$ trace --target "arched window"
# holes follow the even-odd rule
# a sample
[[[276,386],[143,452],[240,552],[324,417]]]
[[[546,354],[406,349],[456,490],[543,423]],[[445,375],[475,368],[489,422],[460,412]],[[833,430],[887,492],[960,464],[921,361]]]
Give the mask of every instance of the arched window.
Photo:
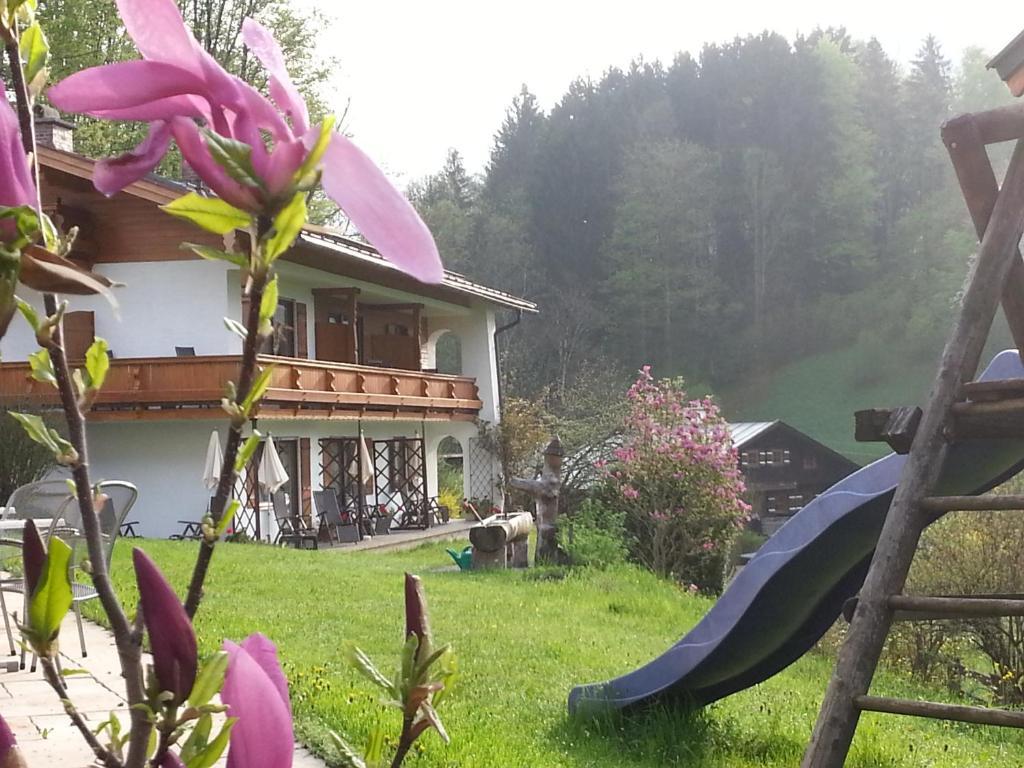
[[[462,375],[461,343],[459,337],[448,329],[440,329],[432,332],[421,348],[421,366],[424,371],[435,371],[439,373],[454,375]]]

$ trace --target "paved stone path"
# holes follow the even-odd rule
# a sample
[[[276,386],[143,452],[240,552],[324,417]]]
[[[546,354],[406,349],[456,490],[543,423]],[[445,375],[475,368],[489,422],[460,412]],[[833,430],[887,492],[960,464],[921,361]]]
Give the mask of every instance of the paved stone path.
[[[95,765],[91,760],[92,755],[77,729],[70,723],[52,689],[47,685],[38,669],[34,674],[27,670],[12,672],[0,672],[0,712],[14,732],[29,768],[84,768]],[[96,725],[108,718],[112,711],[123,721],[128,719],[115,645],[110,633],[96,624],[85,622],[87,657],[82,658],[73,614],[68,614],[61,631],[63,669],[85,669],[87,673],[66,676],[66,683],[72,699],[89,722]],[[297,747],[294,768],[324,768],[325,764],[301,747]],[[7,639],[0,626],[0,664],[9,661]],[[8,608],[21,608],[21,597],[8,595]],[[216,765],[224,766],[224,759]]]

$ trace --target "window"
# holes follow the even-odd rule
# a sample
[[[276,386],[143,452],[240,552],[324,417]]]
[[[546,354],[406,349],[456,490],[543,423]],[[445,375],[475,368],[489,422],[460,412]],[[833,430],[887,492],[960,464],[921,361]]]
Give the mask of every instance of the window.
[[[772,495],[766,496],[766,512],[769,514],[775,514],[777,511],[777,503],[776,496]]]
[[[774,467],[786,466],[791,463],[791,456],[790,451],[782,449],[771,449],[758,452],[750,452],[757,456],[759,465]]]
[[[802,494],[792,494],[788,496],[788,510],[791,514],[799,511],[804,505],[804,498]]]
[[[760,461],[759,452],[756,450],[746,450],[741,453],[741,466],[748,468],[760,466]]]
[[[295,301],[291,299],[281,298],[278,302],[277,308],[272,319],[273,331],[264,344],[264,353],[289,357],[295,357],[297,353],[295,323]]]
[[[817,457],[814,455],[805,455],[803,458],[802,465],[804,470],[812,470],[817,469]]]

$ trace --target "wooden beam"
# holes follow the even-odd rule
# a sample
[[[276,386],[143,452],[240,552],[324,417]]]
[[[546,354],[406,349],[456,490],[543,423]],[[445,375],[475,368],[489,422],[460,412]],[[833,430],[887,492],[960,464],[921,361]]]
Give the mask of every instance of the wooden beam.
[[[979,120],[992,120],[991,112],[987,118],[977,115],[965,115],[947,122],[942,128],[942,139],[947,148],[978,237],[982,238],[988,225],[999,194],[999,187],[979,127]],[[1002,291],[1002,306],[1019,354],[1024,355],[1024,264],[1019,249],[1015,249],[1015,254]],[[1013,113],[1024,118],[1020,105],[1015,105]],[[977,360],[968,360],[967,365],[977,368]],[[1024,122],[1019,129],[1024,133]],[[964,378],[973,378],[973,372]]]
[[[971,115],[978,128],[979,136],[985,145],[1018,140],[1024,137],[1024,104],[1015,104],[975,113]],[[963,115],[952,120],[961,120]]]
[[[856,697],[855,703],[858,710],[921,717],[995,726],[1024,728],[1024,712],[1020,712],[1000,709],[977,707],[869,696],[864,695]]]
[[[1024,600],[1014,599],[962,596],[958,597],[939,597],[904,595],[892,595],[888,600],[891,610],[913,614],[915,619],[922,620],[949,618],[991,618],[1024,616]]]
[[[898,454],[907,454],[910,450],[914,436],[921,420],[922,410],[918,407],[901,407],[893,409],[868,409],[855,412],[855,439],[860,442],[886,442]]]
[[[403,302],[405,303],[382,303],[368,304],[364,303],[359,306],[364,311],[420,311],[425,306],[421,303]]]
[[[930,512],[942,513],[958,511],[1024,511],[1024,496],[1020,495],[988,495],[968,496],[927,497],[921,500],[921,508]]]

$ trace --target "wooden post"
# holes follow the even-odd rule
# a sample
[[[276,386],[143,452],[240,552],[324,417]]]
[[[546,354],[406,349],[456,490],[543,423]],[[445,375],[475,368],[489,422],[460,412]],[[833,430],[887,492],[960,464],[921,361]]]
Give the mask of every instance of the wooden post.
[[[994,209],[999,193],[999,186],[975,116],[968,114],[949,121],[942,126],[941,135],[949,154],[978,237],[982,238]],[[1002,292],[1002,302],[1005,315],[1019,354],[1024,355],[1024,262],[1017,249]],[[1019,105],[1014,105],[1014,113],[1020,114]]]
[[[803,768],[842,768],[860,717],[856,697],[866,695],[892,622],[889,596],[901,593],[928,514],[921,509],[921,501],[934,488],[946,455],[945,425],[964,380],[975,376],[974,365],[980,358],[1007,277],[1014,259],[1019,259],[1016,246],[1024,229],[1024,141],[1017,142],[1003,187],[998,196],[962,301],[961,311],[947,343],[930,396],[888,514],[849,629],[802,764]]]
[[[557,541],[559,496],[561,483],[561,466],[564,453],[557,435],[544,450],[544,463],[540,478],[535,480],[520,478],[511,478],[510,485],[514,488],[525,491],[534,498],[536,507],[536,522],[538,531],[535,564],[560,564],[567,560],[566,554],[559,549]]]

